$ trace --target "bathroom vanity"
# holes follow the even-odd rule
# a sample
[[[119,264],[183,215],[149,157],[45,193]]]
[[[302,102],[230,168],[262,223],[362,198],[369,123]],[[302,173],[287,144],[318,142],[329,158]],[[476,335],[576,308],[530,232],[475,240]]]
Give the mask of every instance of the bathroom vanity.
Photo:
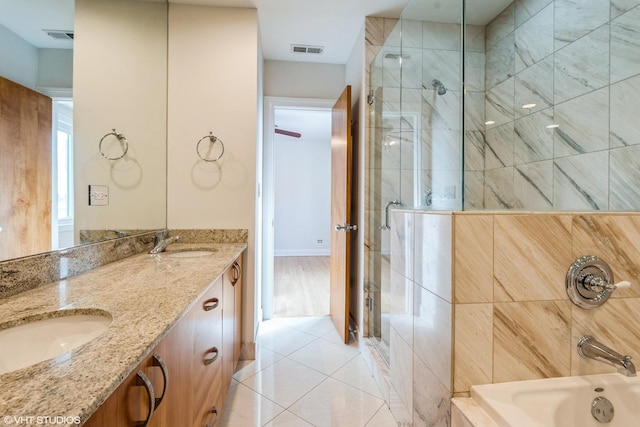
[[[247,246],[243,243],[219,244],[174,244],[158,255],[138,254],[61,281],[42,286],[0,301],[0,323],[16,325],[65,314],[100,312],[113,318],[107,329],[85,344],[47,360],[0,375],[0,415],[28,426],[28,417],[60,417],[77,420],[85,426],[214,426],[219,419],[240,352],[241,340],[242,256]]]

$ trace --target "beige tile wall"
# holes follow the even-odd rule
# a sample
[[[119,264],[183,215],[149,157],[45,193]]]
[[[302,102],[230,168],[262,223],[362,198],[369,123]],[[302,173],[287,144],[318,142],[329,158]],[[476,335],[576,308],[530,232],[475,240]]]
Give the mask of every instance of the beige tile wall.
[[[395,418],[403,426],[449,425],[452,415],[450,396],[467,396],[471,385],[498,382],[608,372],[615,372],[614,368],[599,362],[580,358],[576,350],[577,339],[586,334],[591,334],[604,343],[640,362],[640,214],[504,213],[431,212],[398,210],[392,212],[391,263],[392,287],[390,389],[390,405]],[[630,289],[618,290],[602,307],[592,310],[580,309],[569,300],[565,290],[565,279],[568,267],[582,255],[597,255],[609,263],[617,280],[630,280],[634,286]]]
[[[613,367],[595,361],[579,358],[576,349],[577,340],[584,334],[590,334],[611,347],[640,361],[640,214],[558,213],[460,213],[453,214],[454,353],[453,360],[453,390],[456,395],[466,395],[473,384],[499,382],[616,371]],[[565,289],[565,279],[568,268],[574,260],[583,255],[597,255],[609,263],[617,280],[630,280],[633,285],[631,289],[617,291],[605,305],[593,310],[580,309],[568,299]]]

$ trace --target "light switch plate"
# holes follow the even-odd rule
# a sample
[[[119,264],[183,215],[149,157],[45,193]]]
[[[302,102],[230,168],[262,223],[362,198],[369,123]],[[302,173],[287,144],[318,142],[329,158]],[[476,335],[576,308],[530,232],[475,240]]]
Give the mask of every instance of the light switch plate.
[[[107,206],[109,203],[109,186],[93,185],[88,185],[88,198],[90,206]]]

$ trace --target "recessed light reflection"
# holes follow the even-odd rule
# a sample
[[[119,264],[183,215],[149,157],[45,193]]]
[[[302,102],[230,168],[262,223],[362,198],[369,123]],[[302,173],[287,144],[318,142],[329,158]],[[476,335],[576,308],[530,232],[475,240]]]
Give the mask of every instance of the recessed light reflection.
[[[382,145],[384,145],[384,150],[389,149],[393,146],[399,143],[398,142],[397,140],[391,140],[386,142]]]
[[[486,121],[485,124],[486,125],[490,125],[495,124],[495,121],[489,120],[490,121]]]
[[[560,126],[557,124],[550,124],[552,125],[547,125],[546,128],[548,129],[552,129],[557,128]]]
[[[533,108],[536,107],[537,104],[533,103],[529,103],[531,104],[526,104],[522,105],[522,108],[527,109]]]

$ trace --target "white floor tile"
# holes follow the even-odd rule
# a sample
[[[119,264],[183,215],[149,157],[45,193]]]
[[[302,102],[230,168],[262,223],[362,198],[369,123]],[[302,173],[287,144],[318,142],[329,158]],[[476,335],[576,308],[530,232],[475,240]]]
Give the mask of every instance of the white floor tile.
[[[371,374],[367,365],[362,356],[358,355],[331,376],[333,378],[359,389],[360,390],[382,399],[383,397],[374,378]]]
[[[359,346],[357,340],[350,339],[350,342],[346,345],[335,328],[321,336],[321,339],[337,344],[349,346],[347,347],[352,348],[359,350]]]
[[[398,424],[393,417],[389,409],[386,405],[383,405],[378,411],[375,415],[366,425],[366,427],[397,427]]]
[[[316,340],[293,353],[289,355],[289,358],[321,372],[327,375],[331,375],[359,354],[359,352],[343,344],[336,344],[322,340]]]
[[[377,412],[384,404],[383,400],[331,378],[329,378],[294,404],[288,410],[318,427],[346,426],[351,427],[363,427]]]
[[[270,330],[260,335],[257,340],[258,345],[285,356],[294,352],[304,346],[315,340],[315,336],[287,326],[284,326],[279,328]]]
[[[249,377],[254,375],[261,370],[273,364],[284,357],[281,355],[261,346],[257,346],[256,351],[256,360],[243,360],[239,361],[235,372],[233,378],[238,381],[241,381]]]
[[[258,339],[255,361],[241,361],[237,369],[221,421],[221,427],[366,427],[393,427],[397,425],[384,401],[375,381],[371,375],[356,342],[345,345],[340,338],[329,316],[316,317],[278,318],[262,323]]]
[[[220,424],[221,427],[261,427],[273,419],[285,409],[242,384],[238,384],[230,389],[224,408]]]
[[[244,380],[242,383],[273,401],[286,408],[302,397],[328,377],[327,376],[302,364],[287,358],[285,358],[260,371],[255,375]]]
[[[321,316],[319,317],[302,317],[290,318],[288,325],[289,326],[309,334],[319,337],[333,330],[336,330],[335,326],[329,316]]]
[[[295,415],[288,411],[284,411],[273,420],[264,427],[314,427],[313,425],[308,423]]]

